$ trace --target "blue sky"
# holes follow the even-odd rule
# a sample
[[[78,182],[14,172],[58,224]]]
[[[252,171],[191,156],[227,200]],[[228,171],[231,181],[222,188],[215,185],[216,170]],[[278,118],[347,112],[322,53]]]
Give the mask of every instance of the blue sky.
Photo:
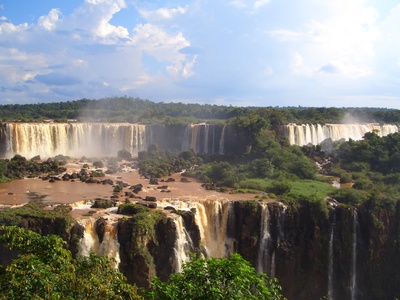
[[[117,96],[133,96],[154,101],[215,104],[241,106],[258,106],[377,107],[400,108],[400,1],[386,0],[199,0],[188,1],[168,0],[141,1],[136,0],[0,0],[0,104],[18,104],[69,101],[85,98],[94,99]]]

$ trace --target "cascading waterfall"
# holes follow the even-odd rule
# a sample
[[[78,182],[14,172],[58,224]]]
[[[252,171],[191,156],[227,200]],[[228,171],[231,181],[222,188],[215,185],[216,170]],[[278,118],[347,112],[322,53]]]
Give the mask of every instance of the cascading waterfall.
[[[262,205],[261,227],[260,234],[261,238],[257,258],[257,273],[264,273],[270,276],[271,274],[271,258],[269,254],[269,248],[271,237],[270,232],[270,228],[269,224],[270,220],[269,209],[267,204]]]
[[[280,208],[278,212],[277,224],[278,228],[277,245],[278,248],[280,244],[282,239],[284,239],[285,236],[284,227],[286,216],[287,206],[281,203],[278,204],[280,204]],[[275,261],[276,255],[275,251],[273,251],[271,257],[271,265],[270,276],[271,278],[275,278],[275,273],[276,265]]]
[[[79,254],[83,256],[89,256],[90,253],[95,253],[99,255],[106,256],[115,260],[115,268],[117,268],[120,262],[119,247],[117,236],[117,227],[116,223],[111,224],[107,223],[105,227],[105,231],[104,236],[102,242],[100,242],[94,226],[95,219],[85,219],[81,220],[82,224],[85,228],[84,235],[79,244]]]
[[[223,154],[223,149],[224,141],[221,140],[225,137],[224,129],[225,131],[225,125],[223,128],[220,136],[219,137],[218,125],[212,124],[201,123],[199,124],[191,124],[186,127],[183,136],[182,145],[181,149],[183,151],[188,149],[192,149],[195,153],[203,153],[212,154],[216,153]]]
[[[281,239],[283,239],[285,235],[284,228],[285,219],[286,219],[287,206],[281,203],[279,203],[280,205],[280,209],[278,215],[278,226],[279,232],[278,241]]]
[[[365,133],[375,131],[380,136],[385,136],[392,133],[398,132],[399,128],[395,125],[388,124],[382,125],[372,123],[374,124],[327,124],[323,125],[315,124],[300,124],[302,125],[292,124],[284,125],[284,134],[292,145],[302,146],[310,144],[317,145],[328,139],[335,141],[342,139],[349,140],[349,139],[356,140],[361,140],[365,134]]]
[[[227,238],[226,233],[228,217],[231,210],[230,207],[234,204],[230,201],[208,200],[201,202],[194,202],[196,209],[195,220],[196,218],[196,223],[199,227],[201,242],[204,248],[204,255],[207,257],[217,257],[215,258],[226,257],[229,253],[233,252],[233,243]]]
[[[221,133],[221,137],[219,143],[219,150],[218,154],[219,154],[223,155],[224,153],[225,141],[225,136],[226,126],[223,126],[222,132]]]
[[[353,221],[352,236],[353,241],[352,242],[352,258],[351,279],[351,299],[354,300],[356,299],[357,285],[357,272],[356,268],[357,264],[357,239],[358,219],[358,214],[356,208],[354,211]]]
[[[175,254],[174,263],[174,271],[177,272],[181,272],[183,263],[188,262],[190,259],[189,250],[192,243],[192,242],[189,235],[186,230],[183,224],[182,218],[180,216],[176,216],[178,217],[174,218],[174,222],[176,226],[176,238],[174,250]]]
[[[203,151],[204,153],[208,153],[209,145],[209,136],[210,126],[209,124],[205,124],[204,129],[204,137],[203,141],[204,141]],[[211,153],[212,155],[212,152]]]
[[[80,157],[83,155],[97,156],[110,155],[116,155],[117,151],[125,149],[135,155],[140,151],[147,150],[148,145],[151,144],[151,128],[146,125],[121,123],[112,124],[104,123],[7,123],[5,126],[5,132],[6,156],[11,157],[17,154],[27,157],[31,157],[38,155],[45,157],[49,157],[61,154],[74,157]]]

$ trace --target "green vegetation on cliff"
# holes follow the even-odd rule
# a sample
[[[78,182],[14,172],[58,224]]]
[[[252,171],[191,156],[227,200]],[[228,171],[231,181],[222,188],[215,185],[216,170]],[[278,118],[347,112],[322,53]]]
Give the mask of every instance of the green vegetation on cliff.
[[[43,204],[35,202],[31,202],[21,207],[15,208],[5,208],[0,211],[0,225],[13,225],[28,229],[34,229],[40,233],[47,234],[51,233],[61,235],[59,236],[65,237],[68,232],[73,221],[72,217],[67,214],[72,209],[69,206],[61,205],[54,208],[54,210],[44,210],[45,206]]]

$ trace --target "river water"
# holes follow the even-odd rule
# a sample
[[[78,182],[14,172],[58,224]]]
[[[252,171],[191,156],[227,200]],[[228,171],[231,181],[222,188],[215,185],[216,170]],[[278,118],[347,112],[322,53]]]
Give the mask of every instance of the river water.
[[[7,206],[20,205],[28,202],[33,199],[40,199],[41,202],[51,205],[56,204],[66,204],[90,202],[97,198],[109,199],[112,196],[113,186],[107,184],[85,183],[78,181],[59,181],[51,182],[37,178],[28,178],[0,184],[0,206]],[[174,199],[183,201],[195,198],[213,199],[242,200],[256,199],[254,194],[231,194],[219,193],[215,191],[207,191],[194,179],[189,178],[189,182],[181,182],[182,174],[174,174],[170,177],[174,178],[176,182],[159,182],[159,186],[165,185],[168,186],[167,192],[157,188],[157,185],[150,185],[148,180],[140,176],[136,170],[128,170],[130,171],[105,176],[114,181],[120,180],[129,185],[143,184],[143,190],[137,195],[143,198],[147,196],[153,196],[161,200]],[[84,165],[67,165],[67,172],[70,173],[77,171]],[[125,199],[124,195],[120,194],[120,200]],[[124,192],[130,190],[125,187]],[[104,177],[98,179],[103,181]]]

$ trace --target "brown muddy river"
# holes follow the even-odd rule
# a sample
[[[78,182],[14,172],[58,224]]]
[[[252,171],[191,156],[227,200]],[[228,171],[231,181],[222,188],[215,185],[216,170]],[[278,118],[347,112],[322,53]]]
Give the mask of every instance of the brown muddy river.
[[[18,205],[26,203],[33,199],[37,199],[46,204],[71,204],[77,202],[89,202],[97,198],[109,199],[112,194],[113,187],[107,184],[85,183],[78,181],[56,181],[52,183],[41,179],[35,178],[17,180],[7,183],[0,184],[0,206]],[[143,198],[147,196],[154,196],[161,200],[174,199],[184,201],[189,201],[195,198],[209,199],[246,200],[255,199],[255,194],[238,194],[234,195],[205,190],[200,183],[193,179],[189,179],[190,182],[180,182],[181,174],[174,174],[172,177],[177,181],[173,182],[159,182],[159,185],[168,185],[168,192],[161,192],[157,185],[150,185],[149,181],[139,176],[138,172],[134,170],[132,171],[105,176],[115,181],[120,180],[130,185],[143,184],[143,190],[137,195]],[[67,172],[76,171],[80,166],[71,166]],[[124,194],[120,194],[120,200],[125,199]],[[126,187],[123,191],[130,191]]]

